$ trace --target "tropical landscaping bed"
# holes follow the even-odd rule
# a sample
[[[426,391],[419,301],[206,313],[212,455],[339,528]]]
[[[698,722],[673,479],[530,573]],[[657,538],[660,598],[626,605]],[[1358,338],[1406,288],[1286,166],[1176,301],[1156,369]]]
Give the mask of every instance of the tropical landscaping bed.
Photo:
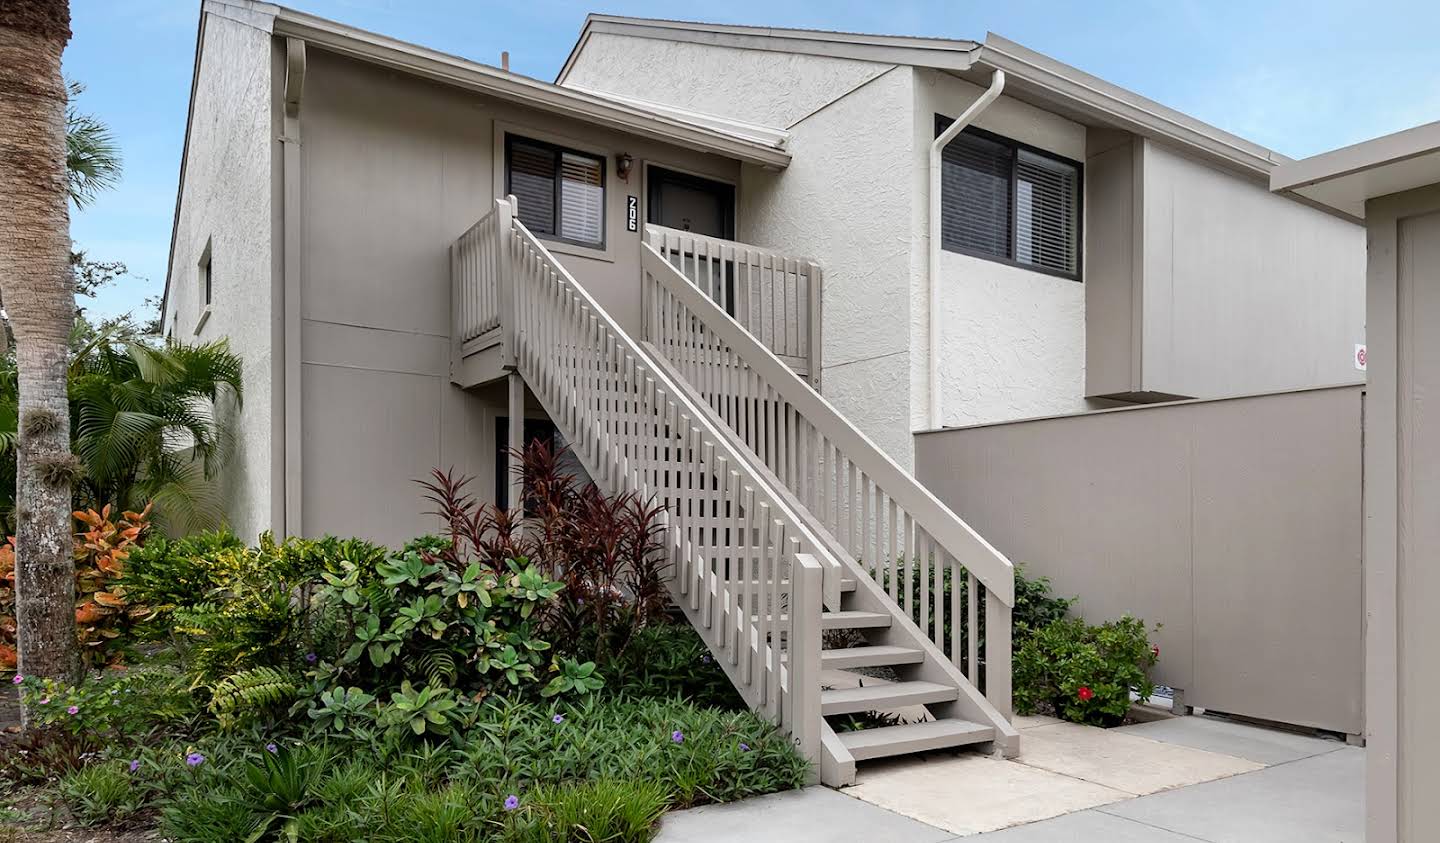
[[[82,682],[64,683],[16,675],[12,681],[31,711],[30,729],[0,736],[0,759],[10,802],[0,819],[19,838],[70,826],[183,840],[649,840],[664,810],[798,787],[809,772],[787,737],[747,711],[693,630],[670,618],[659,559],[657,509],[637,496],[607,497],[559,472],[555,455],[538,446],[526,453],[526,527],[467,495],[464,482],[440,471],[424,486],[444,529],[392,550],[356,540],[262,540],[251,548],[224,531],[167,540],[142,512],[78,512],[84,529],[77,540],[78,629],[89,670]]]

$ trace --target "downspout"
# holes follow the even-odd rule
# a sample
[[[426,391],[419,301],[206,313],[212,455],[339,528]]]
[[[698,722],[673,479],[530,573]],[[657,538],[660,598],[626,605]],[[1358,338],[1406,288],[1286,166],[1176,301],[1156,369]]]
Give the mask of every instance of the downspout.
[[[927,368],[928,390],[928,427],[936,428],[942,427],[941,386],[939,380],[939,364],[941,332],[939,282],[939,267],[941,255],[941,221],[942,161],[943,151],[950,141],[969,125],[1001,95],[1005,82],[1005,73],[998,69],[993,72],[990,87],[976,100],[942,133],[931,142],[929,154],[928,260],[927,264],[928,308],[928,332],[929,342]]]
[[[284,490],[283,536],[303,536],[302,500],[303,492],[301,441],[301,289],[303,218],[300,109],[306,71],[306,46],[304,40],[291,37],[285,39],[285,68],[282,134],[280,138],[282,153],[282,278],[283,290],[281,304],[282,322],[283,442]]]

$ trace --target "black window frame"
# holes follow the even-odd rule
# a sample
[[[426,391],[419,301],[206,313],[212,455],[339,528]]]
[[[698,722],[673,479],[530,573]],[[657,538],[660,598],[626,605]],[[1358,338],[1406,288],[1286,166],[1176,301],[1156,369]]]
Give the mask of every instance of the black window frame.
[[[609,156],[566,146],[522,135],[506,132],[504,142],[505,194],[512,194],[513,169],[511,165],[513,144],[517,141],[533,147],[545,149],[555,153],[555,167],[553,191],[553,210],[554,228],[559,229],[562,212],[562,156],[567,153],[597,161],[600,165],[601,211],[600,222],[600,238],[599,243],[562,236],[558,231],[544,232],[531,229],[537,238],[590,249],[605,250],[608,237],[608,180]]]
[[[213,303],[213,252],[208,247],[201,265],[201,284],[203,307],[210,307]]]
[[[1084,251],[1084,210],[1085,176],[1083,163],[1041,148],[968,125],[962,132],[1008,148],[1010,152],[1008,186],[1010,194],[1008,228],[1008,255],[999,255],[979,249],[973,249],[945,243],[941,225],[941,246],[942,250],[992,261],[1017,268],[1083,283]],[[1074,167],[1076,171],[1075,234],[1075,260],[1076,269],[1073,273],[1015,259],[1019,237],[1018,216],[1018,187],[1017,168],[1021,150],[1034,155]],[[935,136],[939,137],[955,120],[936,112],[935,116]],[[943,199],[943,155],[942,151],[942,203]]]

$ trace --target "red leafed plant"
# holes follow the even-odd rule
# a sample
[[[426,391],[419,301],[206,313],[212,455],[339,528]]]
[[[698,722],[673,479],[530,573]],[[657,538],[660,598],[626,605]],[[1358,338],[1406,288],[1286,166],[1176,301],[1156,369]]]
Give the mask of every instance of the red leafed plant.
[[[594,485],[566,469],[566,452],[536,440],[514,459],[523,482],[523,509],[502,510],[479,502],[465,490],[470,478],[435,468],[431,480],[420,482],[444,527],[451,547],[432,554],[431,563],[439,562],[459,570],[474,560],[494,570],[504,570],[504,560],[523,557],[537,564],[545,575],[565,584],[545,619],[554,639],[602,664],[624,652],[635,632],[663,617],[669,602],[665,584],[667,566],[663,551],[663,505],[634,493],[606,496]]]
[[[131,550],[142,541],[149,527],[150,505],[140,512],[125,511],[118,520],[112,520],[112,507],[107,504],[100,512],[90,509],[72,513],[82,529],[76,534],[74,549],[76,586],[75,616],[77,636],[86,667],[119,662],[124,634],[134,620],[148,614],[148,609],[128,603],[122,582],[125,561]],[[14,615],[15,559],[12,536],[0,548],[0,669],[9,670],[16,665],[16,624]]]
[[[117,520],[112,520],[112,507],[108,504],[100,512],[89,509],[72,513],[83,528],[76,535],[75,549],[76,571],[76,599],[75,618],[82,655],[88,666],[116,662],[121,654],[117,646],[132,622],[148,614],[146,607],[131,605],[127,599],[122,581],[126,561],[132,549],[140,543],[149,527],[150,504],[140,512],[124,511]]]

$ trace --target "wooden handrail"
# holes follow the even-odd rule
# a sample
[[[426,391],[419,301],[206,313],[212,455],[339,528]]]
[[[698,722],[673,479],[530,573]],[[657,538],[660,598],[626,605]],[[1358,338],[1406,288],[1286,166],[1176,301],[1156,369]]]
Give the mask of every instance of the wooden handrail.
[[[1005,605],[1014,607],[1014,565],[867,437],[727,313],[722,310],[648,244],[642,246],[642,269],[700,318],[706,328],[725,343],[777,393],[830,438],[837,448],[866,474],[944,548],[956,557]]]

